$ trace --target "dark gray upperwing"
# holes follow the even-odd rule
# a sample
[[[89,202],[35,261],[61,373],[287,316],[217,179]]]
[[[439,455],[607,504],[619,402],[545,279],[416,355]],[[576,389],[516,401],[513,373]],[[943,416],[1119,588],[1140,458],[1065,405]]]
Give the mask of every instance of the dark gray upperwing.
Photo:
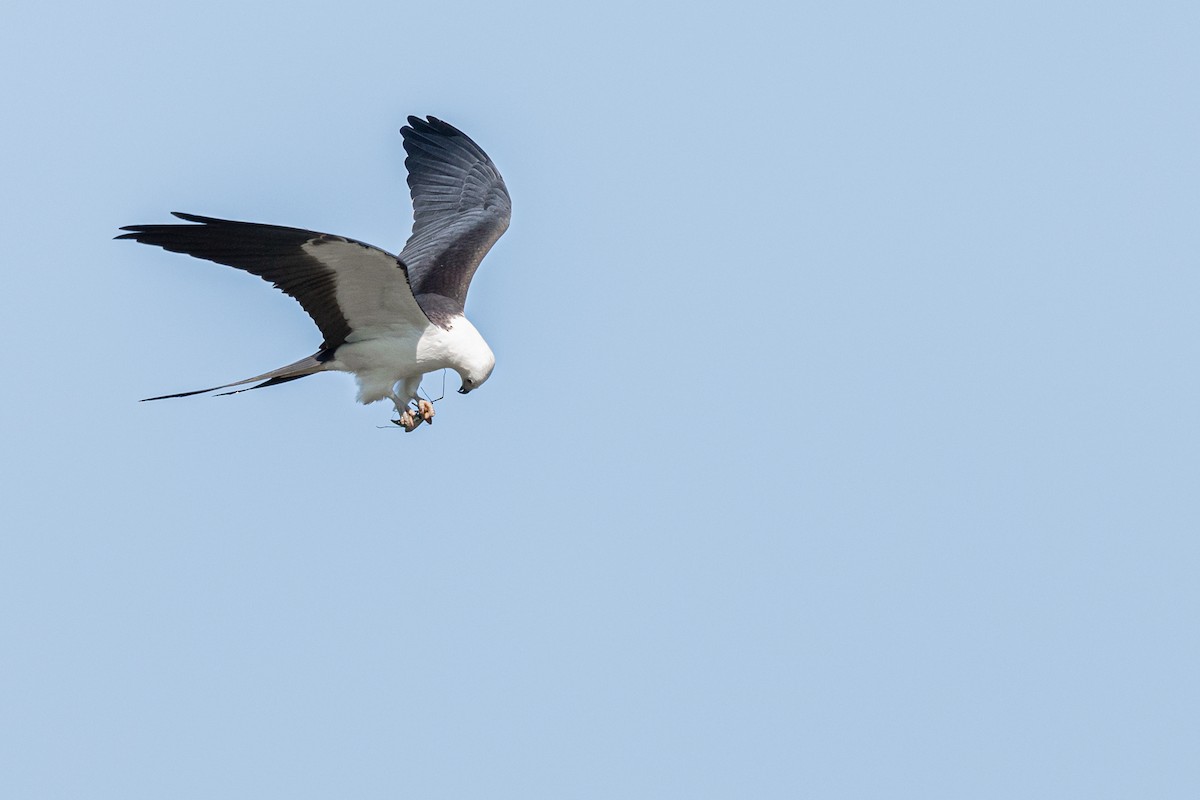
[[[414,229],[401,254],[415,298],[432,322],[444,326],[448,317],[462,312],[471,279],[483,257],[509,226],[512,205],[503,180],[486,153],[460,130],[431,116],[425,121],[411,115],[401,131],[407,156],[405,161],[414,208]]]
[[[329,354],[346,341],[352,330],[353,309],[343,309],[338,302],[339,273],[345,284],[347,269],[374,273],[372,277],[379,276],[381,263],[395,272],[395,277],[383,273],[383,281],[404,281],[403,269],[393,256],[369,245],[342,237],[295,228],[225,220],[175,212],[174,217],[197,224],[136,225],[122,228],[126,233],[115,238],[133,240],[240,269],[263,278],[297,300],[317,325],[324,337],[321,354]],[[368,276],[354,275],[360,281]]]

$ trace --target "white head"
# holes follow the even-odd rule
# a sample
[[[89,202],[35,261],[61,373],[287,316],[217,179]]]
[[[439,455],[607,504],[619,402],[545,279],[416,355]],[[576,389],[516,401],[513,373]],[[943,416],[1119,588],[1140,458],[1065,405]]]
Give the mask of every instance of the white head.
[[[462,383],[458,393],[466,394],[483,384],[491,376],[495,363],[494,354],[485,346],[485,358],[472,359],[469,363],[454,366],[460,376]]]
[[[453,349],[451,365],[463,381],[458,393],[466,394],[483,384],[490,377],[495,365],[495,358],[493,352],[472,324],[462,316],[454,321],[453,330],[457,339],[456,345]]]

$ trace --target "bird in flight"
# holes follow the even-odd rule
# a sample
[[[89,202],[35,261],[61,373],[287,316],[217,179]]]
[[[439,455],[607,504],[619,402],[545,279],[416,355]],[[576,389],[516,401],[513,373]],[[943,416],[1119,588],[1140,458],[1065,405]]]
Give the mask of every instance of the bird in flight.
[[[172,215],[190,224],[135,225],[122,228],[118,239],[129,239],[240,269],[263,278],[298,301],[325,337],[316,354],[266,373],[222,386],[149,398],[155,400],[194,395],[258,382],[253,386],[225,394],[271,386],[326,371],[350,372],[357,378],[359,403],[391,400],[400,418],[392,421],[410,432],[434,416],[432,403],[417,395],[424,373],[453,368],[463,381],[459,392],[465,394],[485,383],[496,364],[493,352],[463,312],[469,284],[482,259],[510,224],[511,202],[502,177],[486,153],[460,130],[432,116],[425,119],[411,116],[401,130],[414,212],[413,232],[398,256],[350,238],[287,227],[232,221],[181,213]]]

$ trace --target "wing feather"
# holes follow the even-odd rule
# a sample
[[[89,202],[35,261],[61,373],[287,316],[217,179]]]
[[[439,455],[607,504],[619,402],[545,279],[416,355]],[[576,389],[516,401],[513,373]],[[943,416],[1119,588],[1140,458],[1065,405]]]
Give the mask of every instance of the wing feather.
[[[512,208],[505,184],[494,164],[478,145],[456,128],[435,118],[408,117],[409,126],[402,128],[414,213],[414,229],[399,258],[405,264],[414,295],[431,321],[444,325],[447,317],[462,311],[471,280],[482,259],[508,227]]]
[[[125,227],[118,239],[130,239],[239,269],[263,278],[297,300],[319,328],[324,338],[320,352],[331,353],[345,342],[368,338],[374,330],[399,325],[426,327],[426,320],[410,289],[404,266],[394,255],[353,239],[301,229],[219,219],[175,212],[175,217],[195,224],[139,225]]]

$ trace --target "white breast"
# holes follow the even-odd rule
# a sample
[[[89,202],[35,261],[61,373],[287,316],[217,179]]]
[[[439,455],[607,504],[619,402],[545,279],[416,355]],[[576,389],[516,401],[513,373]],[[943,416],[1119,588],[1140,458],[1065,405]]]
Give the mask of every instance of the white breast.
[[[420,331],[405,325],[394,325],[387,329],[375,331],[371,338],[351,340],[339,347],[329,368],[354,374],[359,385],[359,403],[371,403],[391,396],[396,382],[418,378],[423,374],[450,367],[461,373],[490,372],[495,356],[477,330],[465,317],[459,316],[453,319],[449,330],[430,324]]]

